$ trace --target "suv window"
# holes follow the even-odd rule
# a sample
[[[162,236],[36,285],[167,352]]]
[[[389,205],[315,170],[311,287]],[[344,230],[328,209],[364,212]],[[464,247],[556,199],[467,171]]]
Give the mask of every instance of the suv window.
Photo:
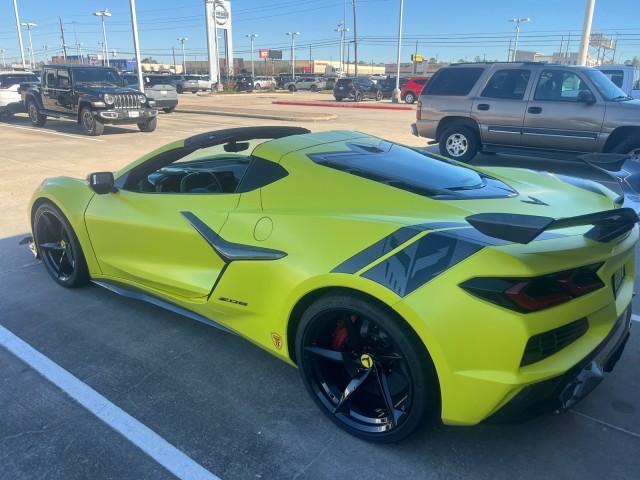
[[[581,91],[590,91],[585,83],[576,73],[562,70],[546,70],[541,73],[536,89],[534,97],[535,100],[561,101],[578,102],[578,93]]]
[[[0,77],[0,87],[5,88],[25,82],[38,82],[38,78],[34,75],[30,75],[26,74],[24,75],[2,74]]]
[[[519,100],[523,99],[526,88],[531,74],[530,70],[514,69],[497,70],[488,82],[481,95],[482,97],[508,99],[515,99]]]
[[[607,77],[617,86],[621,88],[623,87],[624,75],[623,71],[621,70],[601,70],[603,74]]]
[[[413,79],[412,82],[413,83],[420,85],[422,85],[426,84],[427,80],[426,78],[416,78],[418,79]]]
[[[68,70],[64,69],[61,69],[57,71],[57,73],[58,81],[57,86],[62,89],[66,89],[70,88],[70,78]]]
[[[433,95],[467,95],[471,90],[483,72],[483,68],[455,68],[440,69],[432,78],[423,91],[424,94]]]
[[[45,72],[45,85],[50,88],[52,87],[56,87],[57,86],[57,82],[56,73],[55,69],[46,69]]]

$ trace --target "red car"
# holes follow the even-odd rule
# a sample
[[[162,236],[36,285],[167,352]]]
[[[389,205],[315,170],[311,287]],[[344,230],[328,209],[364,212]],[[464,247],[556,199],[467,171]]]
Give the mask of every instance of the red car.
[[[428,83],[429,79],[428,77],[411,77],[404,85],[401,90],[401,99],[410,104],[414,103],[419,97],[424,86]]]

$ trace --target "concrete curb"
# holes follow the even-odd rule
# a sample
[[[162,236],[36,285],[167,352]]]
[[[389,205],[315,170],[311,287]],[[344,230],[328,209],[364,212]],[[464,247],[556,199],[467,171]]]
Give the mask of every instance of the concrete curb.
[[[318,107],[341,108],[377,109],[381,110],[414,111],[415,107],[407,105],[405,106],[396,106],[376,104],[348,103],[330,103],[307,101],[276,100],[271,103],[282,105],[311,106]]]
[[[281,114],[256,113],[244,111],[231,111],[209,110],[188,109],[178,108],[175,111],[179,113],[227,116],[264,119],[286,121],[326,121],[333,120],[338,117],[334,114],[319,113],[315,114],[304,114],[300,116]]]

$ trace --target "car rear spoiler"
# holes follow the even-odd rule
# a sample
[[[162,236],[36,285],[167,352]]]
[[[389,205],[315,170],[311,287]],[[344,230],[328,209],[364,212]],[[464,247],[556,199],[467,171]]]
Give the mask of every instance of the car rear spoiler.
[[[512,242],[526,244],[534,240],[546,231],[586,225],[594,225],[585,235],[589,239],[600,242],[608,242],[630,231],[639,220],[637,209],[629,208],[635,204],[640,210],[640,161],[630,159],[628,155],[609,153],[584,154],[578,157],[588,165],[616,180],[621,186],[627,207],[604,211],[573,217],[557,219],[549,217],[529,215],[500,213],[484,213],[472,215],[466,218],[467,222],[480,232],[491,237]]]
[[[476,214],[466,217],[467,222],[480,232],[491,237],[515,243],[528,244],[546,231],[562,229],[570,227],[589,225],[594,226],[584,235],[589,239],[600,242],[608,242],[630,231],[639,220],[638,214],[632,208],[621,208],[598,212],[579,216],[557,219],[549,217],[532,215],[500,213],[484,213]]]

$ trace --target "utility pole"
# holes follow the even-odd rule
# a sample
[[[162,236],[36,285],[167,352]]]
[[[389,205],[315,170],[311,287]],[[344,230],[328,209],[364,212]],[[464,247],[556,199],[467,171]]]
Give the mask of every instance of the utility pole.
[[[20,52],[22,67],[26,69],[26,64],[25,60],[23,42],[21,30],[21,24],[17,4],[17,0],[13,0],[15,17],[16,23],[17,32],[19,44]]]
[[[248,37],[250,39],[251,47],[251,70],[252,80],[256,79],[255,78],[254,59],[254,39],[259,36],[259,35],[255,33],[251,33],[244,36]],[[266,74],[266,68],[265,70],[265,76]]]
[[[61,19],[61,17],[59,17],[60,32],[62,45],[63,52],[63,56],[66,63],[67,57],[67,48],[64,35],[64,30],[63,23]]]
[[[172,53],[173,59],[174,73],[177,73],[176,68],[177,68],[176,64],[175,47],[172,46]]]
[[[0,49],[0,56],[1,54],[3,68],[6,68],[5,50],[6,49]]]
[[[37,24],[30,22],[22,22],[21,24],[22,26],[27,28],[28,32],[29,41],[30,49],[30,68],[33,68],[35,65],[35,59],[32,41],[31,29],[37,26]]]
[[[400,71],[401,49],[402,37],[403,15],[403,8],[404,0],[400,0],[399,11],[398,37],[397,48],[397,64],[396,75],[395,88],[392,94],[392,103],[399,103],[401,95],[400,86]]]
[[[140,91],[144,94],[144,84],[142,68],[141,63],[141,57],[140,53],[138,32],[137,25],[137,16],[135,0],[130,0],[130,11],[131,21],[135,55],[136,65],[138,80],[138,87]]]
[[[354,41],[354,56],[355,62],[354,67],[355,71],[354,76],[357,77],[358,75],[358,62],[357,39],[357,35],[356,6],[356,0],[352,0],[353,21]]]
[[[103,11],[94,12],[94,16],[97,16],[101,18],[102,26],[103,37],[103,41],[104,57],[106,61],[106,66],[110,66],[109,61],[108,49],[106,33],[105,22],[105,17],[111,17],[112,15],[106,7]]]
[[[512,39],[509,39],[509,44],[507,54],[508,52],[507,61],[511,61],[512,55]]]
[[[312,46],[310,43],[309,48],[309,72],[311,73],[315,73],[313,68],[312,67]]]
[[[180,37],[176,39],[181,43],[183,61],[182,62],[183,69],[182,74],[185,75],[186,73],[186,63],[185,46],[185,42],[189,39],[186,37]]]
[[[595,7],[595,0],[586,0],[586,6],[583,27],[580,50],[579,54],[578,65],[585,66],[587,62],[588,52],[590,41],[591,32],[593,16]]]
[[[300,32],[288,32],[285,34],[291,37],[291,68],[292,80],[295,80],[295,36],[300,35]]]
[[[77,53],[78,57],[78,63],[83,64],[84,62],[82,48],[82,43],[80,42],[76,42]]]
[[[515,24],[515,40],[513,50],[513,54],[512,61],[516,62],[516,57],[518,48],[518,44],[520,31],[520,23],[526,23],[531,21],[531,19],[527,17],[523,18],[513,18],[508,21]]]
[[[417,64],[418,46],[418,40],[416,40],[415,48],[414,52],[413,71],[413,75],[416,75],[417,73]]]
[[[334,30],[340,34],[340,66],[341,72],[343,75],[345,71],[344,64],[344,53],[345,35],[349,30],[345,25],[344,20],[339,22],[338,23],[338,27]]]

